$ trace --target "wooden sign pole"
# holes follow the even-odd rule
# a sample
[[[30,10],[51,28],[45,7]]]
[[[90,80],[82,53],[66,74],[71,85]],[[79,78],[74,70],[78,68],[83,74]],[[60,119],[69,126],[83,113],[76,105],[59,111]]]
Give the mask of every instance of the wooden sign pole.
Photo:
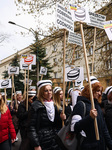
[[[26,107],[26,111],[28,111],[28,95],[29,83],[29,64],[28,66],[28,72],[27,85],[27,94]]]
[[[90,81],[90,78],[88,65],[87,56],[85,42],[83,29],[83,25],[81,22],[80,25],[81,33],[83,45],[84,55],[86,67],[87,74],[89,85],[90,94],[91,102],[92,109],[96,108],[95,107],[93,97],[92,89]],[[94,122],[96,137],[96,139],[99,140],[99,133],[97,123],[97,119],[95,118]]]
[[[72,81],[73,85],[73,92],[75,89],[75,80]]]
[[[23,100],[27,99],[26,98],[26,70],[25,68],[24,77],[24,89]]]
[[[64,44],[63,57],[63,115],[65,111],[65,53],[66,39],[66,29],[64,29]],[[64,125],[64,121],[63,120],[62,125]]]
[[[14,74],[13,76],[13,84],[14,94],[16,105],[16,109],[18,109],[17,99],[16,94],[14,83]]]
[[[69,93],[67,93],[67,103],[68,105],[68,101]],[[69,80],[69,85],[68,89],[70,89],[71,80],[70,82]]]
[[[4,88],[5,98],[5,105],[7,103],[6,96],[6,88]]]
[[[12,108],[13,96],[13,74],[12,77],[12,86],[11,99],[11,106]]]
[[[66,92],[67,82],[65,82],[65,94]],[[67,105],[66,102],[65,100],[65,105]]]
[[[92,64],[92,75],[93,77],[94,65],[94,55],[96,43],[96,26],[94,29],[94,38],[93,51]]]
[[[41,81],[43,79],[43,75],[41,75]]]

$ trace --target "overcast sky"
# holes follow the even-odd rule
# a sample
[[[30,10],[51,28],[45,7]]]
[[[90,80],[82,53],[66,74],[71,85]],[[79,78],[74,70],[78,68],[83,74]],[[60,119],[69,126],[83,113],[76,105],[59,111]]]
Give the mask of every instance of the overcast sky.
[[[55,24],[55,14],[51,16],[51,15],[46,14],[46,16],[44,17],[39,18],[39,17],[36,18],[36,22],[35,20],[33,17],[33,16],[26,14],[24,16],[23,12],[22,15],[18,16],[15,15],[18,13],[19,13],[15,4],[14,5],[14,0],[2,0],[0,3],[0,35],[2,35],[6,34],[7,36],[7,37],[4,42],[0,43],[0,60],[1,60],[7,57],[16,52],[25,48],[30,45],[34,41],[34,37],[32,33],[30,31],[30,34],[27,34],[28,32],[28,31],[22,28],[8,23],[10,21],[12,21],[19,25],[23,26],[29,29],[32,28],[33,30],[37,30],[37,23],[40,29],[40,27],[44,30],[47,28],[44,26],[51,22],[54,22]],[[26,34],[26,35],[25,37],[20,34],[21,32],[25,32]],[[100,3],[100,1],[102,0],[99,0],[99,5]],[[47,13],[50,13],[50,9],[49,12]],[[49,25],[48,26],[49,28]]]
[[[32,28],[34,29],[32,30],[37,30],[36,25],[37,24],[32,16],[27,14],[25,15],[16,16],[17,12],[18,12],[13,0],[2,0],[0,3],[0,35],[6,34],[7,36],[7,37],[4,42],[0,43],[0,60],[1,60],[22,49],[23,49],[28,46],[32,43],[33,43],[34,39],[33,34],[30,32],[29,36],[28,34],[25,37],[20,34],[22,32],[28,33],[29,32],[28,31],[22,28],[8,23],[8,21],[12,21],[19,25],[23,26],[29,29]],[[47,23],[52,19],[47,17],[46,23]],[[38,23],[38,18],[36,20]],[[45,19],[44,20],[45,22]],[[41,24],[40,25],[41,27]]]

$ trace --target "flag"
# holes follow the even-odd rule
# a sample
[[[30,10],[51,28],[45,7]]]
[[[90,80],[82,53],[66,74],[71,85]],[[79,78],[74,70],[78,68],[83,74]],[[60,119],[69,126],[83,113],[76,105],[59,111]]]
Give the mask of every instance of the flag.
[[[77,5],[74,5],[70,4],[70,8],[71,10],[75,10],[76,12],[77,8]]]
[[[112,24],[107,24],[102,26],[104,26],[104,29],[108,28],[112,28]]]

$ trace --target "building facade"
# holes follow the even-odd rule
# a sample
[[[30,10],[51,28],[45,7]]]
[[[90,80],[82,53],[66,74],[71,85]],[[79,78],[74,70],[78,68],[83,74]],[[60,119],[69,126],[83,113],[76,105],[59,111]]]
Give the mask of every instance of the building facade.
[[[96,44],[95,49],[93,54],[94,34],[95,27],[94,29],[94,27],[83,24],[84,35],[85,39],[87,56],[88,60],[88,65],[90,73],[90,75],[92,75],[96,76],[102,84],[104,88],[104,89],[108,86],[112,85],[112,57],[112,43],[108,38],[105,32],[105,30],[97,28],[96,29],[96,41],[95,39]],[[47,37],[42,40],[41,39],[42,44],[46,49],[46,58],[48,58],[50,63],[53,68],[53,72],[51,74],[52,80],[55,84],[55,86],[62,86],[63,80],[63,59],[64,39],[64,31],[63,29],[56,32],[49,37]],[[84,71],[84,78],[88,77],[87,76],[84,56],[83,47],[75,45],[68,43],[68,31],[66,34],[66,45],[65,49],[66,49],[65,59],[65,63],[68,65],[73,65],[77,67],[83,67]],[[96,12],[97,13],[101,14],[106,16],[106,20],[111,20],[112,16],[112,14],[110,10],[112,10],[112,2],[110,2],[110,3]],[[0,79],[3,79],[2,72],[7,69],[15,54],[12,55],[2,60],[0,66]],[[30,46],[20,51],[18,51],[18,55],[27,54],[31,52]],[[75,25],[75,32],[80,33],[80,24],[76,22]],[[92,73],[92,65],[94,59],[93,75]],[[84,79],[84,86],[86,82]],[[94,58],[93,56],[94,53]]]

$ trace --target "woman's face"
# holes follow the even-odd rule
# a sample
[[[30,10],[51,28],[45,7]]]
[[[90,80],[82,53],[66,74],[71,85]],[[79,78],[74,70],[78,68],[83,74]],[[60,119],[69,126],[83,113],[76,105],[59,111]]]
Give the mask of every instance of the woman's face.
[[[52,97],[52,87],[50,85],[46,85],[44,91],[44,95],[43,96],[46,100],[50,100]]]
[[[17,94],[17,100],[20,101],[22,100],[22,94]]]
[[[29,96],[28,101],[31,103],[33,103],[33,100],[34,96],[30,97]]]
[[[101,96],[102,94],[102,88],[100,87],[97,91],[93,93],[93,97],[98,100]]]
[[[62,102],[63,98],[63,91],[60,91],[60,99]]]

